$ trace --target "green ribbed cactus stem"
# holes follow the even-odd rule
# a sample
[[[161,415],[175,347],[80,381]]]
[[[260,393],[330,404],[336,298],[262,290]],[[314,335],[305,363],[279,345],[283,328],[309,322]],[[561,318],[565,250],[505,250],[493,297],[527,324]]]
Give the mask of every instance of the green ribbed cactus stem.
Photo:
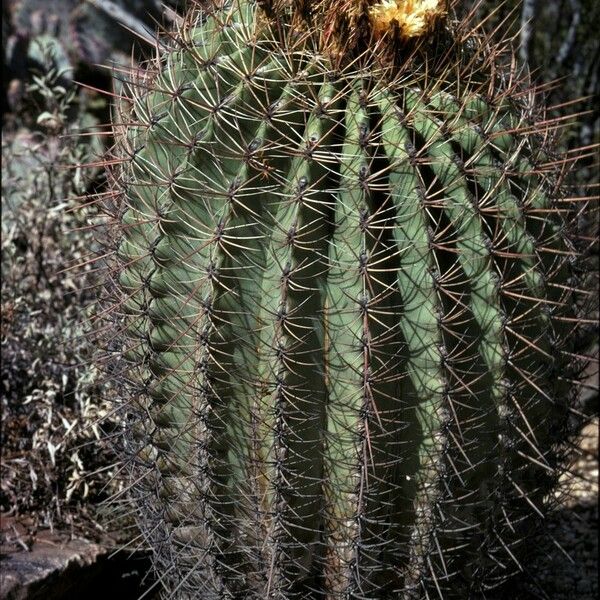
[[[522,86],[495,67],[496,51],[452,21],[442,0],[315,2],[235,0],[192,11],[151,74],[135,88],[127,125],[119,134],[121,163],[114,180],[121,199],[118,221],[118,296],[115,303],[130,386],[132,487],[166,598],[214,599],[290,598],[367,599],[468,598],[497,586],[521,568],[524,543],[544,515],[556,481],[572,392],[567,382],[572,368],[574,249],[568,234],[568,204],[562,200],[560,162],[548,141],[549,126],[537,123]]]

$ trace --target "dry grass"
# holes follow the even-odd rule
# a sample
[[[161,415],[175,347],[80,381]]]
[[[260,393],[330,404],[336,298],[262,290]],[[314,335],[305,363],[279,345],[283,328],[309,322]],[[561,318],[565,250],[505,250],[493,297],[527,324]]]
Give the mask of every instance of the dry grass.
[[[107,417],[110,410],[110,393],[93,361],[93,347],[85,334],[88,309],[97,294],[98,278],[92,265],[70,271],[72,265],[83,262],[95,251],[92,232],[81,229],[93,215],[79,205],[89,183],[88,174],[71,166],[87,160],[98,147],[92,136],[79,138],[75,135],[95,123],[85,109],[86,96],[68,90],[58,84],[58,74],[51,70],[33,82],[28,91],[30,102],[26,112],[4,127],[2,146],[2,323],[1,330],[2,370],[2,440],[0,510],[5,515],[34,514],[39,525],[50,526],[92,523],[96,520],[88,508],[115,492],[113,481],[115,459],[102,437],[117,425]]]

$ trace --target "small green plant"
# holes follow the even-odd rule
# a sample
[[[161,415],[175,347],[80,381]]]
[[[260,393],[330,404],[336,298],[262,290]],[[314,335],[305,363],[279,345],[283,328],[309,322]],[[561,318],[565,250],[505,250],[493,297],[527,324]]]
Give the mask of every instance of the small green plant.
[[[473,598],[500,584],[521,567],[532,534],[543,517],[559,474],[577,368],[572,345],[577,328],[575,251],[570,230],[570,201],[562,192],[565,162],[556,154],[551,131],[522,81],[498,67],[498,51],[467,22],[454,22],[442,1],[301,2],[233,0],[190,12],[169,50],[133,91],[133,101],[116,125],[121,165],[115,172],[116,289],[111,315],[120,335],[129,387],[123,407],[129,416],[126,447],[142,530],[155,554],[157,572],[168,598],[364,598]]]

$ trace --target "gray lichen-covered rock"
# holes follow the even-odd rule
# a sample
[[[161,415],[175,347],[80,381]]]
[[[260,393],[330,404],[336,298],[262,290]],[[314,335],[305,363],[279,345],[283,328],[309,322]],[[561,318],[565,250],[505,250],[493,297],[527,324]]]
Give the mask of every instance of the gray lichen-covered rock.
[[[36,42],[43,37],[51,37],[60,48],[60,54],[66,56],[71,69],[81,63],[93,68],[101,64],[109,64],[114,61],[123,62],[135,43],[152,42],[157,24],[161,24],[170,17],[164,15],[165,7],[183,5],[183,0],[174,0],[163,2],[151,0],[9,0],[3,6],[3,31],[7,30],[5,62],[13,76],[22,77],[28,65],[36,62]]]

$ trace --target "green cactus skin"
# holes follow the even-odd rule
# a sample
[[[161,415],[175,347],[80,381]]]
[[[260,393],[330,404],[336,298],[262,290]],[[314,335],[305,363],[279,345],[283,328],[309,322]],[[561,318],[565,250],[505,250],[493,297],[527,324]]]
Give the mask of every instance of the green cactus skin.
[[[239,1],[206,14],[194,12],[150,80],[139,84],[121,143],[122,162],[117,181],[121,199],[117,314],[124,334],[129,377],[138,393],[130,404],[132,475],[145,536],[155,551],[156,569],[168,598],[233,599],[259,598],[396,599],[474,597],[501,583],[521,567],[524,543],[543,514],[556,477],[571,392],[566,382],[570,359],[572,246],[567,237],[566,210],[543,127],[533,125],[520,88],[491,69],[490,52],[475,45],[452,43],[428,61],[426,49],[408,54],[403,65],[375,67],[367,52],[342,64],[270,26],[253,2]]]

